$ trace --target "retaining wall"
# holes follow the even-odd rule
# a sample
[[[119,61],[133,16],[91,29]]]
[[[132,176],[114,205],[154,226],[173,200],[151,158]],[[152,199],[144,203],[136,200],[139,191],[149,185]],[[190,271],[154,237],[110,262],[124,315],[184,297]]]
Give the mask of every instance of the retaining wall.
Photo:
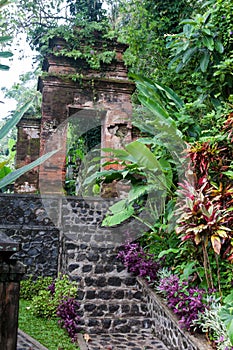
[[[43,196],[31,194],[0,194],[0,229],[4,229],[8,236],[21,244],[21,251],[17,255],[20,261],[27,266],[27,274],[38,275],[50,275],[55,277],[58,271],[66,268],[65,257],[63,247],[67,240],[93,245],[101,245],[108,246],[117,245],[118,236],[119,231],[104,229],[100,225],[109,205],[109,201],[98,199],[92,199],[85,200],[81,198],[60,196]],[[108,238],[110,233],[113,238],[110,242]]]
[[[152,322],[152,331],[156,337],[157,337],[167,346],[169,350],[209,350],[213,349],[202,336],[193,336],[189,333],[181,329],[179,325],[178,320],[175,316],[167,307],[161,298],[147,285],[145,281],[138,277],[137,280],[139,285],[139,289],[143,294],[146,300],[147,305],[148,309]]]

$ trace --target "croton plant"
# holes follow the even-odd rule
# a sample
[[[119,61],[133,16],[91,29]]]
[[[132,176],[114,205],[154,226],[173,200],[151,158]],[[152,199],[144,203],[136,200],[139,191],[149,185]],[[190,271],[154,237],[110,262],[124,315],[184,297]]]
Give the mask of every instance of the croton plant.
[[[180,184],[180,188],[178,192],[179,199],[176,210],[177,220],[177,224],[176,231],[183,241],[188,240],[192,240],[194,244],[202,246],[204,268],[208,271],[208,249],[212,248],[216,254],[233,262],[233,234],[232,230],[233,224],[233,215],[232,217],[233,206],[232,163],[233,147],[232,143],[233,125],[232,115],[229,115],[223,127],[223,137],[218,141],[209,140],[204,142],[199,141],[192,145],[188,150],[188,155],[190,158],[190,165],[194,175],[194,179],[193,183],[187,180]],[[209,287],[212,287],[211,282]]]

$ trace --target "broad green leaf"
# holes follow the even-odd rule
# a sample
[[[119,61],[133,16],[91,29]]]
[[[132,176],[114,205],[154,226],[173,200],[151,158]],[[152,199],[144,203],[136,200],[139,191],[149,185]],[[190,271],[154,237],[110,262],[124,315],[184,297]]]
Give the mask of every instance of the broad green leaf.
[[[220,53],[223,53],[224,51],[224,47],[222,43],[218,40],[215,41],[215,46],[216,50]]]
[[[151,86],[150,84],[146,84],[146,82],[143,83],[139,82],[137,84],[138,91],[139,90],[141,95],[145,96],[152,99],[160,104],[162,103],[162,102],[163,96],[162,98],[161,94],[155,86]]]
[[[6,71],[10,69],[10,67],[9,66],[0,64],[0,70],[2,70]]]
[[[159,158],[159,162],[162,170],[165,175],[167,184],[167,187],[170,188],[172,184],[173,180],[173,172],[171,166],[171,164],[165,159],[161,158],[160,160]]]
[[[187,24],[196,25],[196,21],[192,19],[185,19],[181,21],[180,24]]]
[[[140,102],[145,106],[153,113],[159,117],[159,118],[163,120],[166,120],[170,117],[169,116],[166,110],[160,105],[155,101],[149,99],[144,96],[140,95],[138,97]]]
[[[219,315],[222,321],[223,321],[226,326],[230,341],[233,346],[233,310],[232,303],[231,303],[224,306],[220,309]]]
[[[87,169],[87,174],[93,171],[96,171],[96,164],[92,165]]]
[[[133,202],[138,199],[145,194],[148,193],[154,189],[156,185],[154,184],[155,185],[133,186],[132,188],[129,192],[128,194],[128,198],[127,199],[129,203],[132,202]]]
[[[169,248],[169,249],[161,251],[158,256],[158,259],[162,258],[164,255],[169,255],[170,253],[177,254],[179,251],[179,249],[175,248]]]
[[[227,295],[224,299],[224,303],[227,304],[227,303],[231,304],[232,303],[233,305],[233,290],[231,293]]]
[[[184,102],[182,100],[171,88],[167,87],[160,83],[155,82],[155,86],[159,89],[164,91],[165,92],[167,97],[174,102],[178,109],[185,107],[184,106]]]
[[[227,176],[231,179],[233,179],[233,171],[229,170],[228,171],[221,173]]]
[[[2,51],[4,52],[0,52],[0,58],[9,58],[13,56],[13,54],[11,52],[7,51]]]
[[[161,172],[161,168],[159,163],[155,156],[148,148],[148,147],[141,143],[137,141],[133,141],[125,147],[128,152],[135,158],[138,164],[139,165],[149,170],[155,171],[156,170],[160,170]]]
[[[168,184],[163,172],[161,166],[159,162],[155,156],[148,148],[148,147],[141,143],[137,141],[134,141],[125,147],[128,152],[136,159],[137,164],[145,169],[145,171],[150,171],[146,173],[148,178],[152,181],[154,185],[153,189],[156,190],[161,190],[168,189],[168,188],[170,184]]]
[[[19,110],[14,113],[12,117],[8,120],[0,130],[0,140],[5,137],[12,128],[17,124],[24,114],[31,106],[33,102],[34,98],[23,105]]]
[[[102,223],[102,226],[113,226],[117,225],[121,223],[132,216],[134,212],[134,209],[132,205],[128,205],[124,210],[115,214],[111,216],[110,215],[105,218]]]
[[[214,42],[213,38],[209,36],[206,36],[202,38],[202,42],[205,47],[206,47],[211,51],[215,50],[214,49]]]
[[[196,263],[195,261],[188,263],[185,267],[181,276],[180,275],[181,279],[185,280],[189,280],[187,279],[197,270],[193,267],[195,267]]]
[[[228,304],[224,306],[223,306],[220,311],[219,314],[222,320],[225,324],[228,328],[228,326],[233,320],[233,311],[232,307],[228,307],[229,304]]]
[[[119,157],[124,156],[128,156],[128,153],[123,149],[106,148],[105,148],[102,148],[102,151],[110,153],[112,153],[117,156]]]
[[[207,28],[203,28],[202,31],[204,33],[207,35],[212,35],[211,31],[209,31],[211,30]]]
[[[233,344],[233,320],[230,320],[232,321],[228,324],[227,329],[229,337],[231,344],[232,346]]]
[[[0,36],[0,43],[3,43],[11,40],[12,39],[14,38],[11,36]]]
[[[183,53],[181,53],[177,55],[169,62],[168,67],[168,68],[172,68],[172,65],[179,60],[182,59]]]
[[[178,73],[184,68],[185,64],[186,63],[180,62],[177,66],[175,71],[177,72],[175,73]]]
[[[0,179],[4,178],[5,176],[12,172],[12,169],[10,167],[4,166],[0,168]]]
[[[148,97],[149,93],[147,92],[151,92],[151,97],[153,97],[160,101],[162,96],[158,94],[159,91],[163,92],[166,94],[167,98],[173,101],[178,108],[182,108],[184,105],[184,103],[176,93],[170,88],[162,84],[157,82],[153,82],[151,79],[142,77],[142,76],[135,74],[131,74],[137,85],[138,90],[145,96]]]
[[[36,160],[10,173],[1,180],[0,181],[0,189],[5,187],[13,182],[18,178],[28,171],[41,164],[52,156],[59,151],[57,150],[53,151],[52,151],[40,157]]]
[[[203,73],[207,71],[205,70],[207,70],[210,58],[210,56],[209,52],[205,51],[202,56],[200,62],[200,66],[201,70]]]
[[[91,184],[92,182],[103,177],[109,177],[114,174],[119,174],[119,172],[118,171],[113,169],[108,169],[110,170],[105,170],[96,172],[86,178],[83,183],[84,186]]]
[[[116,203],[109,208],[109,210],[113,213],[111,214],[115,214],[123,211],[126,209],[126,199],[122,199],[124,200],[121,200]]]
[[[195,47],[193,48],[191,48],[186,51],[183,56],[182,61],[183,63],[187,63],[191,58],[193,55],[197,50],[197,48]]]
[[[126,150],[122,149],[105,148],[102,149],[102,150],[107,153],[111,153],[114,157],[119,159],[122,160],[126,161],[133,162],[134,160],[129,154]]]

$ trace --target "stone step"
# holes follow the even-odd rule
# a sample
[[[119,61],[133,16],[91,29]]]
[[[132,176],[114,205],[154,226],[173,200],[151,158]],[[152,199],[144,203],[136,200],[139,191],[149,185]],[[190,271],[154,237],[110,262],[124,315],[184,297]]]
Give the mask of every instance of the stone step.
[[[98,350],[102,349],[117,350],[121,349],[122,350],[168,350],[167,346],[164,344],[149,331],[147,329],[146,331],[142,331],[136,334],[135,333],[127,334],[118,333],[90,334],[88,336],[88,341],[86,342],[83,335],[79,333],[79,340],[80,350]]]
[[[80,244],[76,242],[66,242],[65,244],[65,248],[67,252],[69,258],[73,260],[80,261],[88,261],[95,262],[102,261],[108,263],[118,262],[120,261],[117,257],[119,249],[120,248],[112,249],[114,248],[94,247],[84,243]]]
[[[85,291],[86,290],[79,289],[78,295],[77,299],[80,300],[92,299],[96,302],[97,300],[101,300],[107,302],[114,300],[115,301],[116,300],[119,304],[119,301],[129,301],[140,302],[144,300],[143,294],[144,293],[136,288],[115,288],[109,289],[111,288],[106,287],[106,289],[96,289],[90,288]]]
[[[142,316],[149,317],[148,307],[146,303],[136,303],[128,300],[124,301],[113,300],[109,303],[104,303],[103,300],[86,301],[84,304],[80,305],[79,311],[79,315],[84,318],[87,317],[114,317],[119,316],[122,318],[126,318],[134,316]]]
[[[133,316],[125,318],[122,318],[117,315],[109,317],[104,317],[106,316],[98,317],[92,317],[86,318],[88,317],[81,318],[79,326],[80,328],[80,332],[84,332],[88,334],[93,333],[91,334],[114,333],[139,333],[142,331],[150,330],[153,320],[144,316],[137,317]]]
[[[88,276],[103,274],[107,275],[110,274],[115,275],[125,270],[124,266],[120,264],[107,264],[99,263],[97,264],[89,262],[83,261],[79,261],[81,262],[72,262],[68,267],[68,271],[75,279],[75,276],[82,276],[86,275]]]
[[[137,281],[135,277],[133,276],[125,276],[125,274],[124,273],[121,277],[121,274],[115,275],[110,274],[112,275],[103,274],[105,275],[89,276],[85,276],[81,279],[79,279],[79,290],[97,289],[97,288],[101,290],[102,289],[108,287],[109,289],[124,288],[137,288]]]

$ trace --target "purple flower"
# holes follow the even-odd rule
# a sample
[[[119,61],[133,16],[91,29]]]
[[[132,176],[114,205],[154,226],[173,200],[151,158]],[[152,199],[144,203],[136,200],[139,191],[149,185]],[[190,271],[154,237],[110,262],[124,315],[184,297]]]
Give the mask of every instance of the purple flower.
[[[142,247],[140,247],[138,243],[126,243],[121,251],[119,252],[117,257],[121,259],[123,263],[128,269],[128,271],[138,276],[148,278],[150,282],[156,281],[158,270],[162,268],[161,261],[155,261],[152,254],[145,252]]]
[[[53,296],[55,292],[55,282],[54,280],[51,284],[51,285],[48,286],[48,290],[50,291]]]
[[[80,318],[77,313],[78,307],[79,309],[79,304],[75,298],[71,298],[67,297],[62,300],[61,300],[57,310],[57,315],[60,319],[58,322],[62,327],[66,329],[73,342],[77,341],[76,340],[76,338],[79,328],[79,322]]]
[[[188,330],[192,330],[192,322],[198,318],[198,313],[204,311],[207,306],[203,300],[206,293],[205,289],[200,289],[196,287],[189,287],[188,281],[181,281],[177,275],[169,275],[171,276],[161,279],[158,288],[165,298],[166,298],[168,307],[179,317],[179,321],[180,325]]]

